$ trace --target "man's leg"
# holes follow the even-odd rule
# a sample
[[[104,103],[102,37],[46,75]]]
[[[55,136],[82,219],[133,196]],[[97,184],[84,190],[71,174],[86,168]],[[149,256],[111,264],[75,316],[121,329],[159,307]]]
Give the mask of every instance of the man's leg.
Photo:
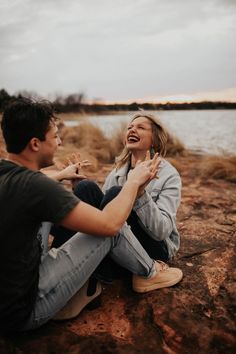
[[[112,238],[96,237],[80,233],[75,235],[58,249],[53,248],[49,252],[43,259],[40,268],[39,288],[34,310],[29,320],[21,329],[24,330],[36,328],[45,323],[55,315],[83,285],[91,275],[104,257],[110,252],[112,259],[135,274],[145,277],[149,277],[153,275],[155,271],[155,264],[138,242],[133,236],[127,225],[124,225],[120,234]]]

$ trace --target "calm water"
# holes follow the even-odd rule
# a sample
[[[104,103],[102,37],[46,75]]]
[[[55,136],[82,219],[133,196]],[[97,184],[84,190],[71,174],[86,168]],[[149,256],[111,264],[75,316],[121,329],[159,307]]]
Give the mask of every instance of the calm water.
[[[225,152],[236,153],[236,110],[187,110],[185,111],[163,111],[151,112],[157,115],[171,133],[175,134],[185,145],[188,148],[197,151],[206,152],[212,154],[221,154]],[[120,127],[122,122],[128,123],[129,120],[135,112],[125,112],[125,113],[114,115],[106,115],[88,116],[88,121],[100,127],[109,138]],[[65,121],[66,125],[70,126],[74,126],[78,124],[78,120]]]

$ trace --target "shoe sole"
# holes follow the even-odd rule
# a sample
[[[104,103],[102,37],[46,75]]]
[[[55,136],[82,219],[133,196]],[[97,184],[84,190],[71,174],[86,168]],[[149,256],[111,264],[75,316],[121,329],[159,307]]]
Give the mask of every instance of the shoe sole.
[[[98,300],[98,296],[100,296],[102,289],[101,285],[98,281],[96,291],[92,296],[87,296],[86,291],[87,293],[87,288],[86,286],[84,290],[83,288],[83,299],[81,299],[81,295],[76,296],[77,294],[68,302],[68,304],[53,317],[53,320],[57,321],[61,321],[70,320],[76,318],[85,307],[89,305],[92,310],[93,302],[99,301]]]
[[[135,286],[133,284],[133,289],[135,292],[142,293],[148,292],[153,290],[162,289],[160,288],[170,287],[175,285],[181,281],[183,277],[183,274],[182,274],[176,279],[168,281],[170,282],[165,282],[153,284],[148,286],[139,286],[141,287]]]

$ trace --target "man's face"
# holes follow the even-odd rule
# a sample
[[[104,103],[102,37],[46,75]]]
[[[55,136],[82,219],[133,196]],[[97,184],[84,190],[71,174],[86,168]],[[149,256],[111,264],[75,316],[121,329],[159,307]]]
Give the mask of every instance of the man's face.
[[[45,140],[44,141],[40,141],[39,160],[38,159],[40,169],[43,168],[47,167],[53,164],[54,163],[53,161],[54,155],[57,150],[58,146],[61,144],[61,140],[58,134],[58,128],[54,122],[50,122],[50,127],[48,131],[45,136]]]

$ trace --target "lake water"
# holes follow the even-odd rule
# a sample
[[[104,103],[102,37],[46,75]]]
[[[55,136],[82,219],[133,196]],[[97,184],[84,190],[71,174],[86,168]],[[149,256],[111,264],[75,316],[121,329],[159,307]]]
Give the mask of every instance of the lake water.
[[[180,139],[185,144],[186,148],[196,151],[213,154],[232,153],[236,154],[236,110],[185,110],[181,111],[150,111],[149,112],[157,115],[168,130]],[[120,114],[110,115],[93,115],[86,117],[86,120],[101,128],[109,138],[118,129],[120,128],[122,122],[128,123],[130,119],[136,112],[124,112]],[[65,123],[68,126],[75,126],[81,121],[76,119],[74,120],[66,120]]]

